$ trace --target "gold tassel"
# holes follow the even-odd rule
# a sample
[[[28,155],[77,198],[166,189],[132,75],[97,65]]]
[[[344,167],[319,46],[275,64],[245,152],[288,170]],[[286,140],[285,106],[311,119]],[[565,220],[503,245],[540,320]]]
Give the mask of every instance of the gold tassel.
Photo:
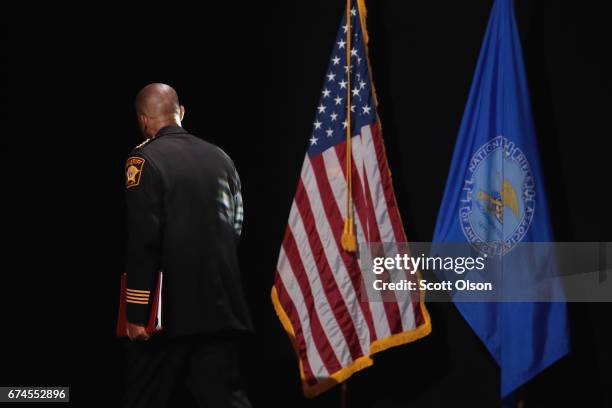
[[[347,70],[347,118],[346,141],[346,173],[347,189],[346,216],[343,231],[341,237],[341,247],[347,252],[356,252],[357,248],[357,240],[354,231],[354,223],[352,213],[352,178],[351,157],[352,153],[351,144],[351,112],[350,108],[351,104],[351,72],[350,68],[351,64],[351,56],[350,52],[351,48],[351,13],[350,15],[351,0],[347,0],[346,9],[346,20],[347,28],[346,32]]]
[[[354,225],[352,217],[347,217],[345,220],[343,232],[341,236],[341,245],[344,250],[348,252],[356,252],[357,246],[357,240],[354,231]]]

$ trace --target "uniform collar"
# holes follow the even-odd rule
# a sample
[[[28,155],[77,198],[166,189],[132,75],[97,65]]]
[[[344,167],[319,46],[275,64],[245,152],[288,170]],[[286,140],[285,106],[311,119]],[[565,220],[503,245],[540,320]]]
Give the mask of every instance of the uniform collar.
[[[172,134],[177,134],[181,133],[185,134],[188,133],[186,130],[179,126],[175,124],[174,124],[163,127],[159,130],[158,131],[155,136],[154,139],[167,135]]]

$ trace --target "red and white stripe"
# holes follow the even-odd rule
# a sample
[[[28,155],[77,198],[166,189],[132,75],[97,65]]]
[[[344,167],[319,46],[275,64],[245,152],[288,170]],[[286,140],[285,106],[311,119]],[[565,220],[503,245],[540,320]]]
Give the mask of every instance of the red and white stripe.
[[[426,313],[419,301],[413,301],[400,293],[386,293],[384,300],[379,292],[366,291],[357,255],[345,251],[341,248],[340,239],[346,214],[346,144],[341,143],[315,156],[306,155],[279,257],[274,287],[279,304],[293,328],[294,342],[303,372],[305,387],[315,389],[336,373],[351,367],[355,361],[376,351],[372,345],[397,334],[414,331],[426,323]],[[373,242],[396,243],[406,241],[393,190],[379,125],[375,124],[361,128],[360,135],[352,138],[353,205],[357,239],[359,243]]]

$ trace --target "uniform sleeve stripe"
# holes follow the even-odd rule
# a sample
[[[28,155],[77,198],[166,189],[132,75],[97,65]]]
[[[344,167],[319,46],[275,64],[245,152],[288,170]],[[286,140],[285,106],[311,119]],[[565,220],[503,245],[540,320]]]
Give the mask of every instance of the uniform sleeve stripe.
[[[132,293],[128,292],[127,295],[130,296],[140,298],[149,298],[149,294],[140,294]]]
[[[139,304],[147,305],[148,303],[148,301],[140,301],[132,300],[128,298],[127,297],[126,302],[130,303]]]
[[[128,294],[126,294],[126,297],[134,300],[138,300],[145,301],[149,299],[149,297],[147,296],[136,296]]]
[[[137,290],[126,288],[127,292],[138,293],[142,293],[149,294],[150,292],[151,291],[141,290]]]
[[[128,298],[133,300],[144,301],[148,301],[149,299],[149,297],[141,297],[128,294],[127,293],[126,298]]]

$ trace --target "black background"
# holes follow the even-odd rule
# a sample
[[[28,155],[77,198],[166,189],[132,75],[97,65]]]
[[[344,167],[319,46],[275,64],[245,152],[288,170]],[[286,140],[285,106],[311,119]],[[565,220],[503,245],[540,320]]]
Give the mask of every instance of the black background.
[[[123,164],[130,149],[139,142],[132,102],[137,91],[149,82],[164,82],[174,86],[187,110],[184,127],[223,148],[234,160],[242,178],[246,217],[241,248],[241,265],[257,332],[244,354],[248,393],[255,406],[320,407],[340,405],[338,388],[310,401],[301,397],[295,356],[268,300],[278,252],[334,38],[344,5],[340,0],[302,2],[201,2],[196,6],[111,5],[103,2],[77,6],[32,6],[3,15],[1,71],[3,77],[1,160],[4,243],[2,247],[0,385],[70,385],[72,406],[118,406],[122,390],[122,352],[114,331],[124,241]],[[389,159],[407,236],[414,241],[430,241],[454,144],[492,2],[488,1],[368,1],[371,60]],[[609,54],[610,26],[602,2],[536,1],[516,0],[515,8],[521,34],[535,119],[555,233],[558,241],[612,241],[609,195],[609,114],[612,108]],[[352,377],[348,386],[349,407],[392,406],[498,406],[499,376],[495,364],[451,304],[431,304],[433,333],[421,341],[380,354],[375,366]],[[609,308],[608,304],[571,304],[573,352],[527,385],[522,392],[530,406],[611,406]]]

